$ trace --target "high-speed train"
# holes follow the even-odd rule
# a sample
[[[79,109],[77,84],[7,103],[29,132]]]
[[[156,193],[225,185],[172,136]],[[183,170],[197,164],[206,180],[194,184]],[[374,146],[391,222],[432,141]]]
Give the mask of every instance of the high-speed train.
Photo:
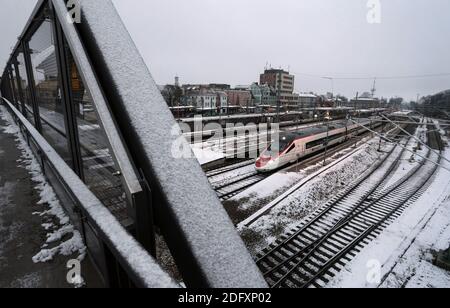
[[[370,120],[366,119],[360,122],[360,125],[345,121],[331,124],[327,126],[318,126],[305,129],[298,132],[281,133],[278,140],[272,142],[270,146],[265,150],[257,160],[255,165],[257,172],[268,172],[276,170],[288,164],[293,163],[304,157],[324,149],[327,145],[329,147],[343,142],[366,131],[367,130],[359,125],[369,127],[371,124]],[[371,126],[374,128],[380,124]]]

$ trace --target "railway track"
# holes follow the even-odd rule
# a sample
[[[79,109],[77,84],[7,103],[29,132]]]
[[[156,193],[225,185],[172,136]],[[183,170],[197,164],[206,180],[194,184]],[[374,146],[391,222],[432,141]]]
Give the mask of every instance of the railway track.
[[[272,172],[262,174],[248,168],[254,164],[254,160],[247,160],[245,161],[225,166],[207,172],[207,176],[210,181],[213,188],[216,192],[220,200],[223,202],[228,200],[256,184],[264,180],[279,170]],[[327,155],[331,156],[355,143],[351,140],[346,142],[329,148]],[[323,157],[323,151],[313,154],[313,155],[304,159],[298,164],[301,166],[314,162]],[[281,170],[288,170],[294,167],[290,165]]]
[[[257,172],[254,167],[254,161],[253,159],[247,160],[212,170],[206,173],[211,185],[216,192],[221,201],[225,201],[233,197],[248,188],[267,178],[271,174],[261,174]]]
[[[249,166],[254,164],[255,160],[253,159],[248,159],[241,162],[229,164],[218,168],[207,171],[206,170],[206,175],[208,178],[212,178],[216,176],[220,175],[237,170],[241,168]]]
[[[398,151],[394,148],[378,167],[373,170],[344,192],[338,195],[328,203],[309,217],[304,223],[281,238],[278,242],[264,250],[258,257],[256,261],[269,285],[275,288],[280,287],[321,287],[368,243],[372,240],[394,219],[399,215],[408,202],[417,199],[437,169],[437,165],[427,160],[423,160],[405,176],[389,187],[385,187],[387,179],[396,169],[404,151]],[[440,138],[436,133],[430,133],[428,141],[433,148],[441,149]],[[435,162],[440,162],[439,156],[428,150],[427,158]]]
[[[235,196],[241,192],[254,185],[260,182],[269,177],[273,173],[268,173],[262,174],[255,171],[252,173],[234,180],[225,184],[219,186],[213,187],[217,193],[219,198],[222,202],[227,200]]]

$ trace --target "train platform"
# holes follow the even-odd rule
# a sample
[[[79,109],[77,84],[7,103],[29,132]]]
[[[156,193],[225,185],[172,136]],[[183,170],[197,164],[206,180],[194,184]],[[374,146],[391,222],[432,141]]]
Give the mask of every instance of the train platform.
[[[70,242],[69,234],[56,230],[60,226],[54,217],[42,214],[49,211],[49,204],[43,201],[42,192],[36,189],[37,184],[34,176],[23,162],[24,153],[17,138],[17,134],[11,132],[11,128],[2,116],[2,110],[0,110],[0,244],[0,288],[68,288],[73,286],[68,283],[66,278],[68,273],[67,262],[78,257],[75,253],[64,256],[60,253],[53,255],[48,253],[60,246],[63,241]],[[96,275],[90,263],[87,259],[81,263],[82,276],[85,282],[83,285],[93,287],[102,287],[102,283]],[[61,239],[54,241],[49,241],[49,235],[56,236],[60,233]]]

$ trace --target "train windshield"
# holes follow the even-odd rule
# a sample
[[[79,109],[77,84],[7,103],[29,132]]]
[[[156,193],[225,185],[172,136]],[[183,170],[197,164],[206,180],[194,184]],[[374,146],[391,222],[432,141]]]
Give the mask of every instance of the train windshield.
[[[285,137],[281,137],[280,140],[273,142],[269,147],[266,152],[266,154],[271,156],[272,157],[277,157],[277,156],[288,148],[292,142],[293,141]]]

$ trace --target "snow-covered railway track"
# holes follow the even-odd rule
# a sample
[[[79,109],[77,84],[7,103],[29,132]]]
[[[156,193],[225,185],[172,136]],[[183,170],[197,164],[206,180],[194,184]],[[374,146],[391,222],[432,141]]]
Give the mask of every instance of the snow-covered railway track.
[[[366,245],[372,240],[394,219],[400,214],[408,202],[416,199],[422,192],[437,169],[437,165],[433,162],[439,162],[439,156],[429,150],[428,157],[432,162],[426,159],[421,162],[406,175],[394,184],[388,187],[384,187],[384,179],[396,169],[397,161],[401,158],[403,151],[398,155],[394,149],[385,159],[381,166],[370,173],[346,191],[340,194],[312,215],[300,226],[283,237],[276,243],[263,251],[259,257],[257,263],[269,284],[273,287],[322,287],[332,277]],[[439,142],[439,137],[429,138],[429,142]],[[391,162],[392,157],[396,158]]]
[[[222,202],[228,200],[233,197],[252,186],[266,179],[266,178],[272,174],[263,174],[256,172],[252,173],[238,179],[219,186],[213,187],[217,193],[219,198]]]
[[[210,170],[205,173],[208,178],[212,178],[223,174],[235,171],[244,167],[254,165],[255,161],[254,159],[247,159],[247,160],[240,162],[231,164],[214,169]]]
[[[222,202],[227,201],[245,190],[264,180],[279,170],[273,172],[263,173],[257,173],[254,168],[254,160],[247,160],[242,162],[221,167],[207,172],[208,178],[213,188]],[[335,154],[349,147],[355,143],[352,139],[329,148],[327,153],[327,157],[331,157]],[[297,166],[304,166],[323,158],[323,151],[320,151],[305,159],[297,163]],[[296,164],[290,165],[280,170],[289,170]],[[369,134],[368,132],[363,135]]]

